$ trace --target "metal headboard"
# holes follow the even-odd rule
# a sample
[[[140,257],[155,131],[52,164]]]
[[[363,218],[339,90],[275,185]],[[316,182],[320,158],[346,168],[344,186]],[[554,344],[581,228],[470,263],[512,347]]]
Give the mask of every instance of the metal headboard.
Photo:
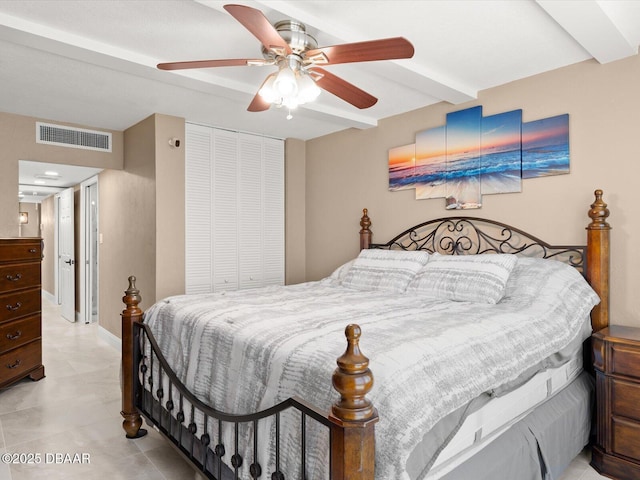
[[[431,220],[407,229],[385,244],[371,243],[366,248],[416,250],[423,250],[434,253],[457,255],[497,253],[509,253],[523,256],[558,260],[574,267],[585,275],[586,245],[557,246],[549,244],[519,229],[497,221],[473,217],[450,217]]]

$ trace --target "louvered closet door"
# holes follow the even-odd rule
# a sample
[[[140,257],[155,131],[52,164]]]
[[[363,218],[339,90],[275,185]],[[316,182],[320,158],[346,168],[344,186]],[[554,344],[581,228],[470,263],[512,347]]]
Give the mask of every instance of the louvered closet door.
[[[263,219],[263,194],[262,153],[263,138],[247,134],[239,134],[238,140],[239,180],[238,191],[239,237],[239,288],[254,288],[262,285],[262,247],[264,243],[262,227]]]
[[[238,226],[239,222],[238,195],[238,156],[237,133],[214,129],[214,144],[212,161],[213,181],[212,225],[213,276],[213,287],[214,291],[238,288]]]
[[[263,269],[263,285],[275,284],[280,285],[284,284],[285,242],[284,210],[285,192],[284,175],[284,141],[275,139],[264,138],[263,157],[263,197],[262,202],[263,208],[262,223],[263,241],[262,253]]]
[[[186,162],[185,177],[187,194],[185,200],[186,213],[185,217],[186,239],[186,249],[185,256],[186,270],[185,289],[186,293],[206,293],[212,291],[212,256],[211,247],[212,243],[211,228],[212,182],[211,174],[212,138],[212,132],[211,128],[194,125],[189,125],[185,134],[185,152]]]
[[[198,293],[284,283],[284,141],[188,124],[186,128],[186,196],[186,293]]]

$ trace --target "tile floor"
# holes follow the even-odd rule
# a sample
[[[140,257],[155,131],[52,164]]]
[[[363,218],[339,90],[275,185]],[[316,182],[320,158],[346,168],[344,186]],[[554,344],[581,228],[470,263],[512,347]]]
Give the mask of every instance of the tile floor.
[[[71,324],[60,316],[58,307],[43,299],[43,361],[47,378],[35,383],[27,379],[0,391],[0,454],[11,453],[40,454],[42,462],[38,465],[0,463],[0,480],[76,480],[103,479],[116,480],[175,480],[200,478],[179,456],[167,442],[151,429],[146,437],[133,441],[126,439],[121,428],[119,375],[120,353],[98,337],[96,324]],[[589,454],[585,451],[574,460],[560,480],[590,480],[605,479],[588,466]],[[90,463],[62,464],[55,454],[75,456],[81,461],[84,456]]]

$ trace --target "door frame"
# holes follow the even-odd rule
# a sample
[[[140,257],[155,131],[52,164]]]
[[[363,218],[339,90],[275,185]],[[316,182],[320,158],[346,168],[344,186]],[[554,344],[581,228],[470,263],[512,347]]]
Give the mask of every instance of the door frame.
[[[88,215],[90,211],[89,199],[87,188],[92,185],[96,186],[97,197],[99,198],[98,174],[80,183],[80,245],[79,252],[80,254],[79,283],[81,289],[80,294],[80,303],[79,320],[89,324],[93,321],[91,313],[90,303],[91,293],[91,276],[87,274],[87,268],[89,264],[88,251],[90,247],[89,241],[90,231],[90,225],[88,225]],[[99,269],[99,248],[96,254],[97,276]],[[98,226],[99,224],[99,208],[96,212]],[[99,302],[99,296],[96,291],[96,301]]]
[[[55,254],[54,269],[54,294],[56,306],[61,304],[59,281],[59,261],[60,257],[59,250],[59,210],[60,198],[59,194],[54,194],[54,250]]]

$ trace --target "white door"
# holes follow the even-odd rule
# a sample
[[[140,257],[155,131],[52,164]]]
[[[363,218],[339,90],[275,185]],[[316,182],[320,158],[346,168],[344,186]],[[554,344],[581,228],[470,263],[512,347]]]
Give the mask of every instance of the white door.
[[[71,322],[75,322],[75,267],[74,244],[74,188],[68,188],[59,194],[59,239],[58,246],[59,250],[58,254],[59,262],[59,280],[61,311],[62,316]]]

